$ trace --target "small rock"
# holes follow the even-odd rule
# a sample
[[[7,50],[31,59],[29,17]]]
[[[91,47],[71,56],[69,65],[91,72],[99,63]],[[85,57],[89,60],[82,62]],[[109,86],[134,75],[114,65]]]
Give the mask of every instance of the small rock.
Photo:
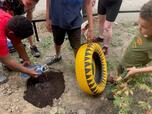
[[[5,87],[5,89],[10,87],[8,83],[6,83],[4,89]]]
[[[9,108],[9,107],[5,105],[4,108],[6,110],[10,109]]]
[[[16,99],[16,102],[20,101],[18,100],[20,99]]]
[[[58,105],[62,104],[61,103],[61,98],[59,98],[58,101]]]
[[[12,107],[11,112],[15,112],[15,109],[13,108]]]
[[[83,109],[79,109],[77,112],[77,114],[86,114],[86,111]]]
[[[20,114],[20,110],[17,110],[17,113]]]
[[[14,92],[12,90],[8,90],[6,94],[9,95],[10,95]]]
[[[50,114],[54,114],[57,113],[57,107],[52,107],[50,111]]]
[[[9,107],[15,106],[13,104],[8,104],[11,106]]]
[[[60,114],[65,114],[65,112],[64,108],[58,108],[58,111],[56,111]]]
[[[106,99],[102,96],[100,100],[103,101]]]
[[[8,112],[11,113],[12,111],[12,109],[8,109]]]
[[[19,107],[16,106],[15,109],[16,111],[19,110]]]
[[[7,92],[5,91],[1,94],[6,95],[7,95]]]

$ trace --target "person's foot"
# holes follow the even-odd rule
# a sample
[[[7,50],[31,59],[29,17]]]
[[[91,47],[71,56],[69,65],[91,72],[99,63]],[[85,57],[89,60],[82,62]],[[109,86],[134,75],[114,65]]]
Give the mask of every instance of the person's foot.
[[[36,58],[40,57],[40,53],[36,46],[34,45],[31,47],[30,47],[32,55],[35,57],[38,57]]]
[[[57,57],[56,56],[52,56],[47,62],[47,65],[51,65],[60,61],[62,58],[61,56]]]
[[[103,46],[102,49],[103,51],[105,56],[108,57],[109,53],[109,47],[107,46]]]
[[[96,43],[97,42],[103,42],[104,38],[99,37],[95,37],[92,41]]]
[[[0,75],[0,84],[6,83],[8,80],[6,76],[4,76],[1,72]]]

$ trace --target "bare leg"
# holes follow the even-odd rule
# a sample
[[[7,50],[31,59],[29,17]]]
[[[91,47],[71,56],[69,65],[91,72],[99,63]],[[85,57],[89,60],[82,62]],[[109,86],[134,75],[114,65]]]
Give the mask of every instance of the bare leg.
[[[99,32],[99,36],[100,38],[104,38],[103,34],[104,30],[104,25],[106,17],[106,15],[99,15],[99,30],[98,28]]]
[[[103,32],[104,40],[104,46],[109,47],[110,42],[112,38],[112,22],[106,21],[105,20],[104,29],[104,34]]]
[[[31,48],[33,46],[32,37],[31,35],[28,39],[28,41],[30,45]]]
[[[54,47],[55,47],[56,56],[57,58],[61,56],[61,45],[56,45],[55,43]]]
[[[32,21],[33,15],[32,13],[34,12],[31,10],[27,12],[26,15],[27,19],[30,21]],[[30,43],[30,47],[32,47],[33,46],[32,37],[31,35],[28,39],[29,43]]]
[[[36,46],[34,45],[32,40],[32,36],[31,35],[28,39],[28,41],[30,45],[31,52],[34,57],[40,57],[40,53]],[[33,21],[32,20],[33,15],[32,14],[33,10],[31,10],[27,12],[26,16],[29,21]]]

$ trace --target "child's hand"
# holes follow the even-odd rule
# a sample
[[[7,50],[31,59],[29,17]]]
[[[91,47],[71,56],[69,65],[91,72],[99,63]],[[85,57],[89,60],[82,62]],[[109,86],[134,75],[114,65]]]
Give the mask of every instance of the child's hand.
[[[132,68],[127,68],[128,73],[127,74],[123,79],[125,81],[129,80],[129,78],[131,78],[134,74],[138,73],[138,69],[135,67],[130,67]]]
[[[127,68],[128,74],[127,72],[127,76],[133,75],[137,73],[137,71],[138,71],[136,67],[130,67],[132,68]]]

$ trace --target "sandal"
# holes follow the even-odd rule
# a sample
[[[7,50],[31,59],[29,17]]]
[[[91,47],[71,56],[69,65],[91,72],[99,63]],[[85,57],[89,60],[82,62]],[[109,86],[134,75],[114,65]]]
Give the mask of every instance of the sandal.
[[[60,61],[62,58],[61,56],[57,58],[56,56],[53,56],[48,60],[47,65],[51,65]]]

